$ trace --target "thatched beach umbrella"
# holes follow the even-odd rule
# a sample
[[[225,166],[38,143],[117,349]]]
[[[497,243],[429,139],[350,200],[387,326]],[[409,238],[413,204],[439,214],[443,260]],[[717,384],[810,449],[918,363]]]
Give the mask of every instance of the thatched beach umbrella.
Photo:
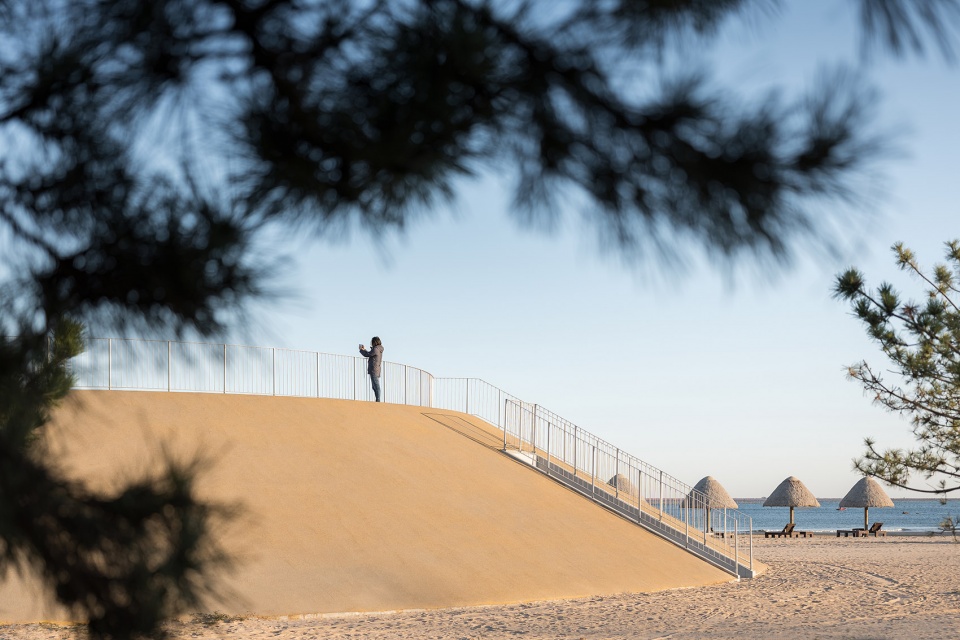
[[[732,508],[738,508],[737,504],[721,484],[711,476],[706,476],[699,481],[688,496],[688,501],[692,503],[694,496],[694,491],[704,495],[707,506],[711,509]]]
[[[615,488],[617,497],[623,500],[625,496],[636,500],[638,507],[642,509],[647,503],[640,494],[640,490],[638,486],[629,480],[627,476],[621,473],[618,473],[610,478],[607,483],[610,486]],[[626,501],[631,503],[631,500]]]
[[[607,484],[615,488],[618,493],[624,493],[633,496],[638,494],[637,488],[623,473],[619,473],[608,480]]]
[[[693,488],[686,498],[685,503],[690,507],[696,506],[699,507],[702,500],[705,504],[707,519],[707,528],[709,531],[710,525],[710,510],[715,509],[738,508],[737,504],[721,484],[711,476],[706,476],[699,481]],[[697,495],[702,493],[702,498]]]
[[[845,507],[864,508],[864,529],[869,529],[869,518],[868,513],[869,507],[893,507],[894,503],[876,481],[869,477],[865,477],[856,483],[840,502],[839,507]]]
[[[791,476],[782,481],[778,486],[763,503],[762,507],[790,507],[790,523],[794,524],[794,507],[821,507],[820,503],[808,488],[797,477]]]

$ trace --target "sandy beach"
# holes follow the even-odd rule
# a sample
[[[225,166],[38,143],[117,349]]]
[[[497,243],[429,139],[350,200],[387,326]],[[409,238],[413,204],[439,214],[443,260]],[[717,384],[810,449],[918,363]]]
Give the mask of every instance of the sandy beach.
[[[477,639],[630,638],[683,640],[701,638],[843,639],[954,638],[960,615],[960,546],[950,536],[922,537],[891,536],[877,539],[842,539],[826,536],[809,539],[755,539],[756,555],[771,567],[764,576],[740,582],[643,594],[631,594],[522,604],[364,614],[304,616],[297,619],[211,616],[188,617],[169,624],[168,630],[174,639],[243,638],[316,639],[320,638]],[[29,624],[0,626],[0,637],[27,640],[74,640],[86,636],[75,628],[47,625]]]
[[[800,638],[953,638],[960,619],[960,545],[949,535],[837,538],[829,534],[808,538],[770,539],[754,536],[754,559],[769,569],[756,579],[733,582],[731,576],[592,503],[498,451],[498,439],[466,415],[394,405],[288,398],[229,397],[222,394],[84,393],[48,432],[49,452],[61,460],[67,473],[107,489],[127,472],[150,468],[158,440],[171,451],[218,450],[217,465],[205,475],[199,491],[217,501],[243,500],[245,520],[220,533],[220,542],[242,562],[224,584],[237,596],[205,603],[204,612],[167,623],[173,639],[230,638],[312,640],[322,638],[469,639],[762,638],[793,640]],[[10,575],[0,585],[0,622],[0,639],[84,640],[84,627],[34,621],[73,618],[55,607],[46,594]]]

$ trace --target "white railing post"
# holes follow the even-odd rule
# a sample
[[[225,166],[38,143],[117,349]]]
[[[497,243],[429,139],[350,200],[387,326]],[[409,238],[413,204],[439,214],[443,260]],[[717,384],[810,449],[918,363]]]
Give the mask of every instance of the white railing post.
[[[547,432],[546,442],[547,458],[547,475],[550,475],[550,465],[551,461],[550,444],[550,425],[548,421],[546,426]]]
[[[637,499],[638,497],[638,523],[641,521],[642,515],[643,494],[642,483],[642,468],[638,468]]]
[[[226,394],[227,392],[227,345],[223,343],[223,393]]]
[[[739,546],[738,523],[738,519],[734,518],[734,552],[735,566],[738,579],[739,577]]]
[[[270,395],[276,396],[276,348],[271,348],[272,356],[272,394]]]
[[[595,496],[596,476],[596,469],[597,449],[595,445],[592,445],[592,460],[591,483],[591,497]]]
[[[533,408],[532,426],[531,439],[531,445],[534,452],[536,451],[537,427],[537,409],[538,405],[534,403]]]
[[[108,390],[112,390],[112,339],[108,339]]]
[[[315,351],[316,361],[316,368],[317,386],[316,384],[317,392],[317,398],[319,399],[321,396],[321,385],[320,362],[320,353]]]
[[[169,393],[172,389],[172,348],[171,341],[167,341],[167,353],[168,357],[167,366],[167,390]]]
[[[616,450],[615,474],[614,478],[615,488],[615,497],[619,499],[619,465],[620,451],[618,447]]]
[[[574,424],[573,447],[573,457],[574,477],[577,477],[578,467],[577,449],[578,437],[577,431],[578,427]]]
[[[568,438],[567,429],[567,424],[565,420],[563,424],[562,434],[563,438],[562,447],[562,453],[561,453],[564,464],[567,462],[567,442]]]
[[[503,415],[503,423],[502,427],[503,431],[503,451],[506,452],[507,450],[507,411],[506,400],[504,404]]]
[[[664,520],[663,519],[663,472],[664,471],[660,470],[659,479],[659,503],[660,521]]]
[[[704,512],[705,516],[703,536],[703,542],[706,547],[708,533],[708,529],[710,529],[710,523],[711,517],[710,508],[709,504],[705,500],[704,505],[705,503]]]

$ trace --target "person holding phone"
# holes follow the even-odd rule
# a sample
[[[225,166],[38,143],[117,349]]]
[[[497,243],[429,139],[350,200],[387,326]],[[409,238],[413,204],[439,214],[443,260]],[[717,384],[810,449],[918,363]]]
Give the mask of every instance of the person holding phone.
[[[359,345],[359,350],[362,356],[368,359],[367,369],[375,396],[376,402],[381,402],[381,391],[379,378],[381,374],[382,355],[384,350],[382,343],[379,337],[375,336],[371,340],[371,347],[368,351],[363,343]]]

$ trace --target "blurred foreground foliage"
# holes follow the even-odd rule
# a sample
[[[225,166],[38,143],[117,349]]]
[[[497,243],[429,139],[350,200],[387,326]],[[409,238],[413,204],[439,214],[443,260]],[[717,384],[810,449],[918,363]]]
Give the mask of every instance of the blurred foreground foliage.
[[[53,590],[59,603],[86,616],[93,637],[122,638],[156,634],[161,622],[187,608],[200,607],[203,597],[211,593],[209,574],[229,568],[230,562],[209,532],[230,519],[228,508],[198,501],[193,487],[198,463],[167,462],[164,472],[135,481],[110,495],[98,495],[62,473],[45,455],[42,435],[52,412],[68,393],[73,382],[66,363],[82,351],[82,328],[78,323],[64,319],[43,339],[5,339],[0,342],[0,575],[33,567]]]
[[[918,444],[915,449],[878,449],[873,439],[866,439],[866,453],[854,462],[855,468],[864,474],[877,477],[892,485],[926,493],[944,495],[960,489],[960,306],[960,241],[946,243],[945,262],[926,272],[921,269],[912,251],[899,243],[893,247],[898,267],[919,279],[926,287],[923,301],[906,300],[890,283],[881,283],[874,291],[867,288],[862,272],[852,268],[837,276],[834,294],[850,303],[855,314],[863,323],[870,338],[876,342],[893,368],[886,371],[870,366],[865,360],[848,368],[849,373],[879,405],[910,419],[914,436]],[[927,487],[919,487],[910,480],[914,473],[928,481]]]
[[[0,570],[28,566],[43,576],[59,600],[89,619],[94,636],[112,638],[159,634],[157,621],[195,603],[206,586],[204,568],[224,560],[210,540],[215,508],[195,501],[191,488],[196,469],[170,464],[167,473],[103,497],[65,479],[33,450],[52,409],[70,388],[65,363],[82,348],[80,323],[99,332],[114,328],[212,335],[223,331],[248,298],[265,295],[269,270],[254,250],[267,229],[305,230],[328,236],[358,227],[376,234],[397,230],[452,198],[460,179],[487,173],[513,181],[517,217],[549,226],[561,215],[559,202],[580,202],[584,220],[630,261],[652,252],[675,258],[692,245],[719,259],[785,260],[802,245],[830,246],[830,221],[844,223],[844,207],[866,196],[862,179],[883,147],[869,120],[873,96],[854,70],[826,72],[805,96],[751,100],[712,85],[708,72],[669,74],[670,51],[688,52],[732,22],[777,9],[776,0],[392,0],[0,0],[0,335],[5,335],[0,356],[0,457]],[[952,58],[960,19],[958,0],[859,0],[865,44],[898,54],[924,53],[929,46]]]

